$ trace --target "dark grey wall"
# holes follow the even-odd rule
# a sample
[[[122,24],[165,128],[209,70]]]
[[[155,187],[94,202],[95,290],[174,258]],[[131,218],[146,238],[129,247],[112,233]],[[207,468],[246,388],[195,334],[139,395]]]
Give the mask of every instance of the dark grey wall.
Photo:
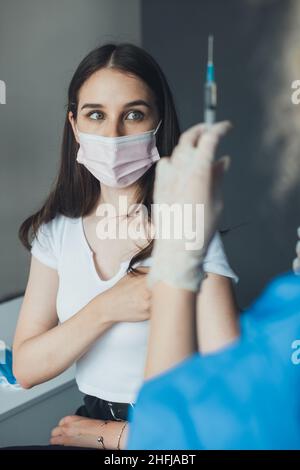
[[[29,264],[29,256],[18,240],[17,231],[22,221],[40,207],[43,200],[47,195],[58,168],[59,155],[68,85],[77,66],[83,57],[93,48],[106,41],[130,41],[140,45],[140,0],[129,0],[125,2],[117,0],[28,0],[24,2],[17,0],[0,0],[0,79],[6,82],[6,104],[0,104],[0,206],[1,246],[0,269],[0,299],[25,289]]]
[[[264,120],[267,103],[264,99],[263,86],[276,84],[277,78],[269,68],[274,58],[278,57],[278,45],[284,32],[284,18],[291,2],[287,0],[188,0],[184,1],[164,0],[143,0],[142,5],[142,44],[157,60],[164,70],[174,94],[183,130],[202,119],[202,94],[207,53],[207,38],[209,33],[213,33],[215,38],[215,62],[218,87],[218,119],[230,119],[235,127],[220,149],[220,155],[227,153],[232,157],[232,165],[225,183],[225,209],[221,227],[226,228],[245,223],[241,228],[231,230],[223,240],[232,266],[241,278],[237,290],[240,306],[245,307],[258,294],[269,278],[282,271],[291,269],[296,240],[296,229],[300,221],[300,191],[296,190],[287,194],[284,200],[276,203],[270,198],[270,187],[277,178],[275,161],[280,156],[276,152],[262,148],[262,135],[264,131]],[[290,83],[297,78],[290,76]]]
[[[245,222],[244,226],[233,230],[223,239],[232,265],[240,277],[238,296],[242,306],[248,304],[258,293],[270,277],[291,267],[296,239],[295,229],[299,222],[300,197],[299,190],[290,191],[280,203],[270,200],[270,186],[276,182],[276,162],[280,152],[263,150],[261,143],[266,105],[263,100],[262,86],[274,86],[277,79],[268,67],[272,59],[276,58],[281,35],[284,31],[284,19],[291,0],[143,0],[142,5],[142,26],[140,22],[140,0],[65,0],[61,1],[29,0],[25,2],[0,0],[0,79],[5,81],[7,86],[7,104],[0,106],[0,206],[1,222],[0,299],[25,289],[29,257],[17,239],[17,230],[24,218],[38,208],[46,195],[57,170],[68,83],[74,70],[83,56],[100,42],[108,40],[128,40],[140,44],[142,31],[142,44],[158,60],[166,74],[174,93],[183,130],[202,119],[202,92],[208,32],[215,34],[215,58],[219,97],[218,118],[232,119],[235,129],[223,144],[220,154],[229,153],[232,157],[232,166],[225,185],[225,207],[222,228],[232,227]],[[300,78],[291,76],[290,81]]]

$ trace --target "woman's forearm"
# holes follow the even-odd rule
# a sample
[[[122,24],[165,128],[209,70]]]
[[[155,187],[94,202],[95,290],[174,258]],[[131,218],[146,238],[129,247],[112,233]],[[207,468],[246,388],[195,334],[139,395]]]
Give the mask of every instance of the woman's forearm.
[[[37,336],[26,340],[13,351],[14,361],[14,374],[19,382],[24,388],[28,388],[54,378],[68,368],[86,352],[90,347],[92,343],[112,325],[112,321],[106,317],[106,308],[104,304],[101,304],[100,295],[93,299],[84,307],[79,312],[63,323],[56,326],[48,331]]]
[[[160,281],[155,284],[152,291],[152,300],[150,326],[146,364],[144,375],[144,380],[163,372],[175,365],[194,353],[197,349],[195,314],[195,308],[196,296],[193,292],[183,289],[172,287],[168,284]]]

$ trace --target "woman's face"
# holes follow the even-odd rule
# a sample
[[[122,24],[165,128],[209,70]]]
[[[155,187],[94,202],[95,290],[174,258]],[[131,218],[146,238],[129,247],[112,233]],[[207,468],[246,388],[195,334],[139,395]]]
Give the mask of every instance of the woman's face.
[[[79,98],[76,124],[79,131],[109,137],[114,137],[140,133],[154,129],[158,125],[159,119],[158,112],[153,93],[145,83],[137,77],[128,75],[118,70],[110,68],[103,68],[91,75],[84,83],[79,91]],[[72,112],[69,112],[69,119],[72,125],[76,140],[79,143]]]

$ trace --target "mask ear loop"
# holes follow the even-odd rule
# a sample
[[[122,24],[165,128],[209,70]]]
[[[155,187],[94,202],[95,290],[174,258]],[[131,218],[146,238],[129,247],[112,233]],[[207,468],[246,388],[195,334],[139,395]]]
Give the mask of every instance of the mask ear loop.
[[[157,132],[162,122],[162,119],[161,119],[158,124],[154,132],[153,131],[154,136]]]
[[[75,130],[77,134],[77,138],[79,138],[79,134],[80,132],[77,126],[77,124],[75,124]],[[77,139],[75,139],[78,145],[80,146],[80,145],[77,141]],[[75,135],[74,137],[76,137]]]
[[[77,133],[78,137],[80,132],[77,126],[77,124],[75,124],[75,129]]]

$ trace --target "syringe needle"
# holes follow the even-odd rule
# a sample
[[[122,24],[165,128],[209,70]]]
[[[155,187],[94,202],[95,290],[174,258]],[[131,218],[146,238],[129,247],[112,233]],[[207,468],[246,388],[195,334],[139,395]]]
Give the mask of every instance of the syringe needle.
[[[213,43],[214,39],[213,35],[209,35],[208,40],[208,63],[213,63]]]

